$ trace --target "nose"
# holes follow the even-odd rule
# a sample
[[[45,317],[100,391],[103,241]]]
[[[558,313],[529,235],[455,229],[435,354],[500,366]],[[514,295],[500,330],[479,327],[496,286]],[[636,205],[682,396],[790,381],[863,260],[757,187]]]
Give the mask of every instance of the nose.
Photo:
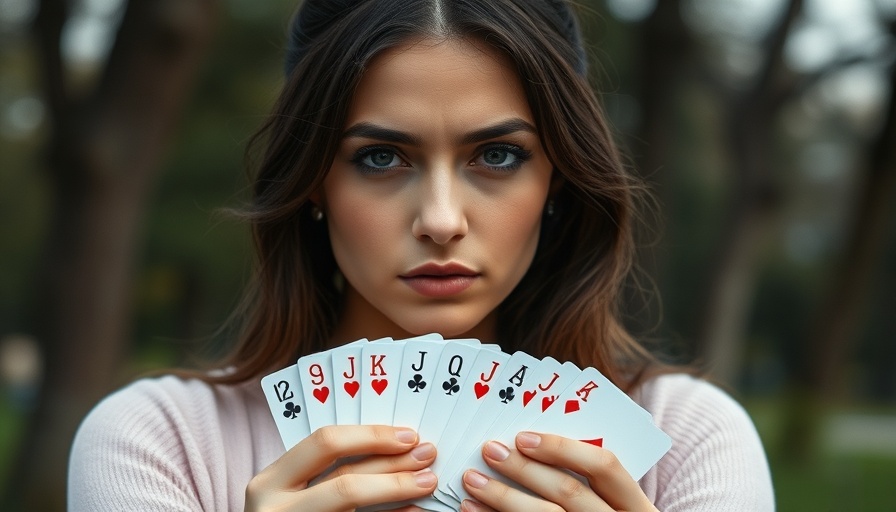
[[[413,235],[420,240],[430,240],[439,245],[444,245],[454,240],[458,240],[464,237],[468,231],[468,224],[464,206],[465,200],[461,184],[453,171],[449,169],[427,173],[426,177],[422,180],[417,199],[418,203],[417,213],[412,226]]]

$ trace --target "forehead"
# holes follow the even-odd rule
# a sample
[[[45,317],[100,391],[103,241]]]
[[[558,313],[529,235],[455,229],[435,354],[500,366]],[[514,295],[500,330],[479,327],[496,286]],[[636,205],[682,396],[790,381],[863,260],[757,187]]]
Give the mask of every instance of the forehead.
[[[361,120],[370,121],[383,116],[385,121],[406,122],[423,119],[433,122],[485,123],[499,118],[518,117],[531,122],[532,117],[522,84],[513,64],[508,57],[489,45],[474,39],[446,38],[423,38],[409,41],[384,51],[375,57],[367,67],[352,100],[347,121],[347,127]]]

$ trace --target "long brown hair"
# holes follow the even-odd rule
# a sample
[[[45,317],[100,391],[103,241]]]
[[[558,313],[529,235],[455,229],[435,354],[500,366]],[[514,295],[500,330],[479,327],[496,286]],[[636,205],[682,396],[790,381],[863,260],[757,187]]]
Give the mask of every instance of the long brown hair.
[[[257,257],[255,279],[245,299],[244,332],[225,363],[232,371],[208,380],[232,383],[248,380],[293,363],[299,356],[324,349],[339,318],[342,296],[332,278],[337,272],[325,224],[311,220],[309,196],[320,186],[336,153],[350,100],[367,63],[378,53],[413,37],[476,38],[508,55],[520,75],[543,145],[562,183],[551,196],[555,212],[544,218],[538,249],[528,273],[497,311],[497,341],[507,351],[524,350],[538,357],[549,355],[599,369],[618,385],[628,389],[653,359],[627,332],[620,321],[618,307],[622,287],[632,265],[633,242],[632,227],[639,184],[626,172],[597,99],[586,78],[586,60],[574,14],[562,0],[307,0],[294,18],[286,63],[287,81],[272,113],[249,147],[260,152],[253,199],[245,215],[251,224]]]

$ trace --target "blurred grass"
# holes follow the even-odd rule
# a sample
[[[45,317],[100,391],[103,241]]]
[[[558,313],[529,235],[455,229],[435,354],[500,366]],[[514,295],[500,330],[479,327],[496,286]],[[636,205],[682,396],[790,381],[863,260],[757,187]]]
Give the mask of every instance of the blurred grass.
[[[16,407],[6,389],[0,389],[0,411],[0,490],[6,488],[5,484],[8,480],[9,473],[13,459],[16,455],[16,445],[21,435],[24,424],[24,416],[19,408]]]
[[[782,402],[775,400],[748,400],[745,405],[754,420],[768,452],[779,512],[820,512],[835,511],[886,512],[896,510],[896,448],[883,452],[848,452],[826,447],[819,449],[812,461],[806,464],[796,464],[785,459],[777,448],[779,428],[782,422]],[[16,444],[24,426],[22,411],[17,408],[6,392],[0,395],[0,482],[6,482],[10,471]],[[837,410],[834,414],[847,414],[860,413],[896,417],[896,407],[864,407],[848,406]]]
[[[745,406],[755,423],[767,451],[774,484],[778,512],[823,512],[832,511],[887,512],[896,510],[896,445],[884,450],[847,450],[834,445],[831,428],[822,428],[821,444],[809,460],[799,463],[786,459],[779,435],[784,422],[785,403],[781,399],[768,400],[745,400]],[[896,418],[896,407],[849,404],[834,409],[831,414],[840,417],[859,414],[871,418]]]

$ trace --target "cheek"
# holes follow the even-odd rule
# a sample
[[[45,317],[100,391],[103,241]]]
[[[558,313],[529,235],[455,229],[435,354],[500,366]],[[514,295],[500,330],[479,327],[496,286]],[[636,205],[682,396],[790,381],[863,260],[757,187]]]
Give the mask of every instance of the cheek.
[[[514,199],[503,202],[496,210],[489,223],[489,238],[496,243],[495,250],[499,252],[497,261],[506,260],[508,266],[507,271],[520,276],[526,271],[534,255],[539,238],[542,216],[541,204],[543,204],[545,195],[540,186],[523,194],[517,195]],[[511,255],[516,255],[513,260],[507,258]]]
[[[390,241],[388,233],[390,224],[388,209],[383,207],[382,202],[374,198],[353,194],[342,193],[327,196],[332,199],[327,202],[327,219],[331,242],[335,258],[343,273],[352,274],[363,266],[363,262],[380,257],[390,246],[394,246],[395,241]]]
[[[378,224],[377,210],[361,202],[342,201],[333,205],[328,213],[330,231],[331,235],[348,243],[366,245],[374,242],[376,238],[369,228]]]

